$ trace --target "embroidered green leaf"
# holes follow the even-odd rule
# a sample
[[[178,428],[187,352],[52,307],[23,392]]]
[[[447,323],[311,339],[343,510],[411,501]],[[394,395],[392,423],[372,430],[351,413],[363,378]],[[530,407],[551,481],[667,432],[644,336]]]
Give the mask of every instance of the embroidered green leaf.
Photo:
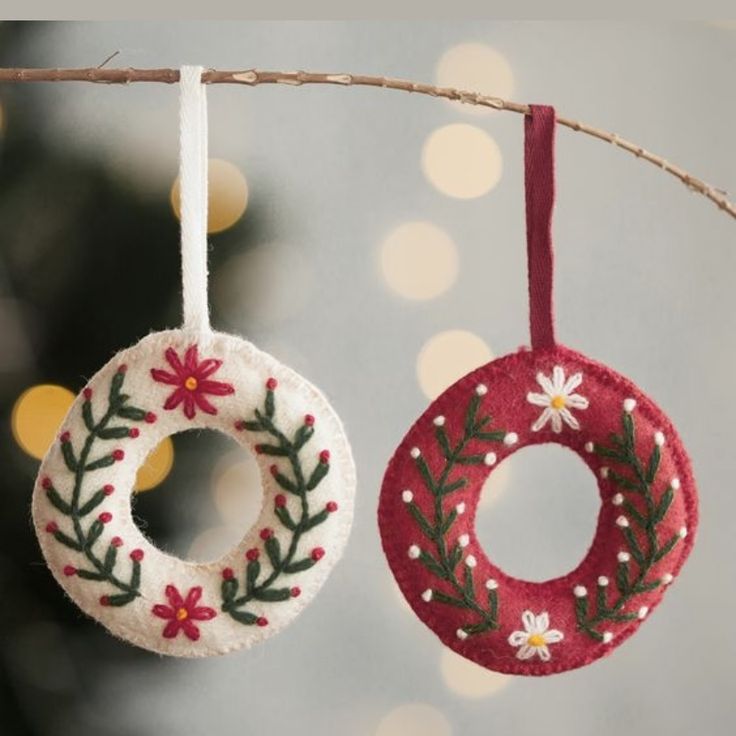
[[[659,467],[661,455],[660,447],[656,445],[653,450],[652,450],[645,475],[647,483],[651,484],[655,479]]]
[[[674,497],[674,492],[671,486],[668,486],[664,493],[662,495],[653,515],[652,519],[655,524],[662,521],[670,507]]]
[[[431,572],[442,579],[447,579],[447,574],[441,565],[425,550],[421,550],[418,560]]]
[[[254,591],[253,598],[265,602],[277,602],[287,600],[292,596],[289,588],[282,588],[278,589],[274,588],[269,589],[261,589]]]
[[[82,412],[83,420],[87,429],[92,432],[95,428],[95,423],[92,411],[91,401],[85,400],[82,406]]]
[[[280,446],[273,445],[269,444],[259,444],[257,447],[258,453],[271,456],[279,456],[283,457],[289,455],[288,450]]]
[[[111,544],[110,545],[107,550],[103,564],[104,569],[106,574],[109,574],[113,569],[115,565],[117,558],[117,548]]]
[[[666,555],[670,553],[680,540],[680,536],[676,533],[677,534],[672,535],[668,540],[654,556],[654,560],[658,561],[664,558]]]
[[[46,495],[51,504],[65,515],[69,515],[71,512],[71,507],[61,496],[55,488],[50,487],[46,491]]]
[[[289,510],[285,507],[276,507],[275,512],[276,515],[279,519],[283,526],[292,531],[296,529],[296,524],[291,516]]]
[[[473,393],[467,410],[465,421],[465,434],[468,436],[472,436],[475,430],[476,415],[480,404],[481,398],[477,393]]]
[[[109,395],[109,400],[111,404],[116,403],[120,398],[120,393],[125,377],[125,371],[117,371],[114,375],[111,381]]]
[[[455,461],[459,464],[466,465],[473,465],[482,464],[485,459],[485,455],[470,455],[466,456],[460,456],[456,457]]]
[[[306,485],[306,489],[309,491],[314,490],[328,473],[330,467],[328,463],[318,462],[309,478]]]
[[[98,430],[98,435],[102,440],[117,439],[128,437],[130,431],[128,427],[123,427],[115,427]]]
[[[435,430],[435,436],[439,445],[442,450],[444,456],[447,460],[451,456],[452,452],[447,434],[443,426],[438,426]]]
[[[447,533],[457,518],[458,515],[456,509],[453,508],[449,514],[445,518],[441,525],[440,533],[443,537]]]
[[[300,490],[297,485],[293,482],[286,476],[280,472],[276,471],[271,474],[281,488],[293,494],[300,494]]]
[[[106,597],[106,605],[114,607],[121,607],[131,602],[137,598],[139,594],[138,592],[131,592],[112,595]]]
[[[68,469],[72,472],[76,472],[78,463],[77,462],[71,442],[61,442],[61,450],[64,461]]]
[[[261,566],[259,561],[257,560],[250,560],[246,567],[246,588],[249,592],[253,587],[260,573]]]
[[[141,563],[137,560],[132,560],[132,569],[129,587],[135,590],[138,590],[140,586],[141,574]]]
[[[624,500],[621,507],[627,515],[643,528],[647,527],[649,523],[633,504],[629,500]]]
[[[271,537],[265,541],[265,549],[273,568],[275,569],[279,567],[281,560],[281,549],[279,541],[276,537]]]
[[[436,490],[435,481],[423,456],[419,455],[415,460],[416,465],[425,484],[430,491],[434,494]]]
[[[296,451],[299,451],[312,437],[314,433],[313,427],[306,425],[302,425],[297,431],[295,435],[293,444]]]
[[[242,624],[247,625],[253,625],[257,623],[258,617],[255,615],[246,611],[242,611],[234,609],[228,609],[227,612],[234,620]]]
[[[115,459],[113,455],[109,454],[101,457],[94,461],[86,465],[84,469],[86,472],[95,470],[110,466],[115,463]]]
[[[61,543],[67,547],[76,551],[82,551],[82,546],[77,540],[73,539],[61,531],[58,530],[53,533],[54,538]]]
[[[496,442],[502,442],[506,435],[506,432],[502,431],[494,431],[492,432],[476,432],[475,437],[480,440]]]
[[[432,590],[432,600],[461,608],[467,608],[467,604],[465,600],[454,597],[437,590]]]
[[[107,579],[106,575],[96,571],[89,570],[83,569],[78,569],[76,575],[81,578],[92,581],[102,581]]]
[[[283,569],[285,573],[292,574],[302,572],[312,567],[317,562],[311,558],[306,558],[301,560],[294,562],[285,565]]]
[[[628,547],[633,558],[640,566],[644,564],[644,554],[635,535],[629,526],[622,529],[623,534],[626,539]]]
[[[584,621],[587,616],[588,610],[588,600],[586,596],[582,596],[578,597],[575,597],[575,605],[576,615],[578,622]]]
[[[630,479],[623,476],[612,469],[609,469],[609,478],[616,484],[626,490],[636,493],[640,493],[641,489],[638,484]]]
[[[245,429],[252,432],[258,432],[263,430],[264,428],[261,422],[249,420],[250,421],[242,421],[239,426],[241,426]]]
[[[123,406],[117,410],[117,416],[133,421],[142,421],[146,418],[147,412],[137,407]]]
[[[224,579],[221,584],[221,595],[223,602],[223,607],[228,604],[234,599],[238,589],[238,585],[236,580],[232,578],[228,579]]]
[[[273,418],[275,409],[274,393],[272,390],[268,390],[266,394],[265,404],[264,408],[266,416],[269,418]]]
[[[439,494],[443,496],[447,495],[466,486],[467,482],[467,478],[461,478],[445,486],[439,490]]]
[[[302,527],[303,531],[307,531],[317,526],[325,521],[329,517],[329,513],[325,508],[323,510],[312,516],[303,522]]]
[[[627,563],[620,563],[617,565],[616,576],[616,582],[619,592],[624,596],[628,594],[629,588],[629,569]]]
[[[100,489],[92,495],[86,503],[79,508],[78,515],[80,517],[84,517],[102,503],[106,497],[104,490]]]
[[[87,536],[85,546],[88,549],[92,547],[97,540],[101,535],[104,528],[103,522],[97,519],[91,523]]]
[[[408,504],[409,511],[419,525],[426,537],[430,539],[434,539],[434,531],[431,525],[417,505],[413,501]]]

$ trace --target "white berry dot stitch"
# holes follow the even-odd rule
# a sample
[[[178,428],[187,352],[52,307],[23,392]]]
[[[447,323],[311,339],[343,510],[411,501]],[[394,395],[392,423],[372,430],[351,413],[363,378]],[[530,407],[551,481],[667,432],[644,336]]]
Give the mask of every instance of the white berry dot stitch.
[[[554,197],[553,152],[555,117],[553,108],[533,106],[526,120],[526,185],[531,347],[491,362],[463,377],[432,403],[405,436],[389,464],[382,486],[378,515],[384,551],[400,587],[416,614],[452,649],[491,670],[522,675],[546,675],[580,667],[606,655],[633,634],[652,613],[690,553],[697,521],[697,493],[688,458],[672,424],[662,411],[631,382],[609,368],[555,342],[552,314],[552,267],[551,216]],[[485,555],[472,524],[482,487],[489,474],[518,448],[549,442],[559,443],[579,455],[596,478],[601,505],[595,538],[584,559],[567,575],[538,584],[514,578],[506,574]]]

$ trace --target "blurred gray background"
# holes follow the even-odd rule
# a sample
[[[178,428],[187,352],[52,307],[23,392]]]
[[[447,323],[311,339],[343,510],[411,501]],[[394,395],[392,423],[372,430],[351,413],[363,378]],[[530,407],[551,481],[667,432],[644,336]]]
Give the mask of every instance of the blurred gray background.
[[[733,443],[736,222],[668,176],[607,144],[563,128],[558,131],[558,196],[555,222],[558,338],[632,378],[672,416],[692,457],[701,493],[701,527],[693,556],[652,620],[610,657],[582,670],[538,680],[490,674],[447,651],[404,605],[381,553],[374,513],[383,470],[394,448],[433,395],[472,367],[528,343],[523,209],[522,118],[510,112],[482,112],[431,98],[366,88],[210,87],[210,156],[231,162],[247,181],[248,201],[243,213],[238,174],[227,168],[216,207],[236,213],[233,226],[211,237],[211,295],[215,328],[242,334],[304,374],[328,394],[347,426],[360,474],[356,518],[348,551],[316,601],[288,630],[252,651],[198,662],[164,660],[116,641],[81,615],[49,578],[27,521],[36,460],[23,449],[23,423],[38,427],[33,408],[18,409],[18,397],[31,386],[51,383],[77,392],[110,355],[148,332],[178,324],[177,223],[168,201],[177,166],[177,88],[160,85],[0,85],[0,289],[3,488],[0,719],[2,734],[106,735],[275,734],[382,736],[519,735],[732,734],[736,516]],[[110,66],[293,69],[385,75],[465,87],[525,102],[554,104],[561,114],[619,133],[736,195],[735,23],[472,22],[252,22],[0,24],[0,58],[4,66],[95,66],[119,49]],[[565,573],[581,558],[592,538],[598,504],[594,480],[570,453],[551,447],[522,451],[498,469],[485,491],[478,524],[487,551],[511,574],[539,580]],[[164,548],[195,559],[213,559],[236,538],[260,502],[251,462],[221,438],[176,436],[172,471],[135,503],[141,526]]]

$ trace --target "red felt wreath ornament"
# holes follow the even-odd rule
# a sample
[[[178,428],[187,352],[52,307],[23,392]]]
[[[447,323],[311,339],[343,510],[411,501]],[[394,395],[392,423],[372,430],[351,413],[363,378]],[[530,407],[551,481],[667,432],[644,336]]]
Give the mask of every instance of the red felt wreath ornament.
[[[525,120],[525,177],[531,347],[492,361],[463,377],[431,404],[406,435],[388,465],[381,491],[378,516],[383,548],[399,586],[415,613],[454,651],[492,670],[519,675],[546,675],[580,667],[606,655],[632,635],[657,606],[691,550],[697,523],[697,494],[689,460],[671,421],[635,384],[609,368],[555,342],[552,302],[553,266],[551,220],[554,198],[554,108],[534,105]],[[601,504],[594,541],[580,564],[567,575],[539,583],[512,578],[486,557],[474,531],[475,512],[483,484],[499,463],[521,447],[550,442],[562,445],[576,453],[596,476]]]

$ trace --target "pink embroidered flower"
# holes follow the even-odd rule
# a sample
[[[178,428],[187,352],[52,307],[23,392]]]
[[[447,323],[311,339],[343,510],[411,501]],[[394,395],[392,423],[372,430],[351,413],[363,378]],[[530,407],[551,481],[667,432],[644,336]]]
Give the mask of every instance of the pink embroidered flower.
[[[200,636],[200,631],[193,621],[205,621],[213,618],[217,615],[214,609],[203,606],[199,607],[196,605],[202,596],[202,588],[198,586],[190,588],[185,600],[174,585],[168,585],[165,590],[170,605],[156,604],[152,610],[154,615],[168,621],[162,633],[164,638],[175,638],[181,629],[191,641],[197,641]]]
[[[234,389],[231,384],[207,379],[221,367],[223,361],[216,359],[206,359],[200,362],[198,358],[198,349],[195,344],[187,348],[183,363],[173,348],[168,348],[165,352],[165,358],[173,370],[173,374],[161,369],[151,369],[151,375],[155,381],[177,387],[169,396],[164,405],[164,409],[173,410],[182,403],[185,416],[189,419],[193,419],[197,408],[206,413],[214,415],[218,410],[205,398],[206,394],[220,396],[234,394]]]

